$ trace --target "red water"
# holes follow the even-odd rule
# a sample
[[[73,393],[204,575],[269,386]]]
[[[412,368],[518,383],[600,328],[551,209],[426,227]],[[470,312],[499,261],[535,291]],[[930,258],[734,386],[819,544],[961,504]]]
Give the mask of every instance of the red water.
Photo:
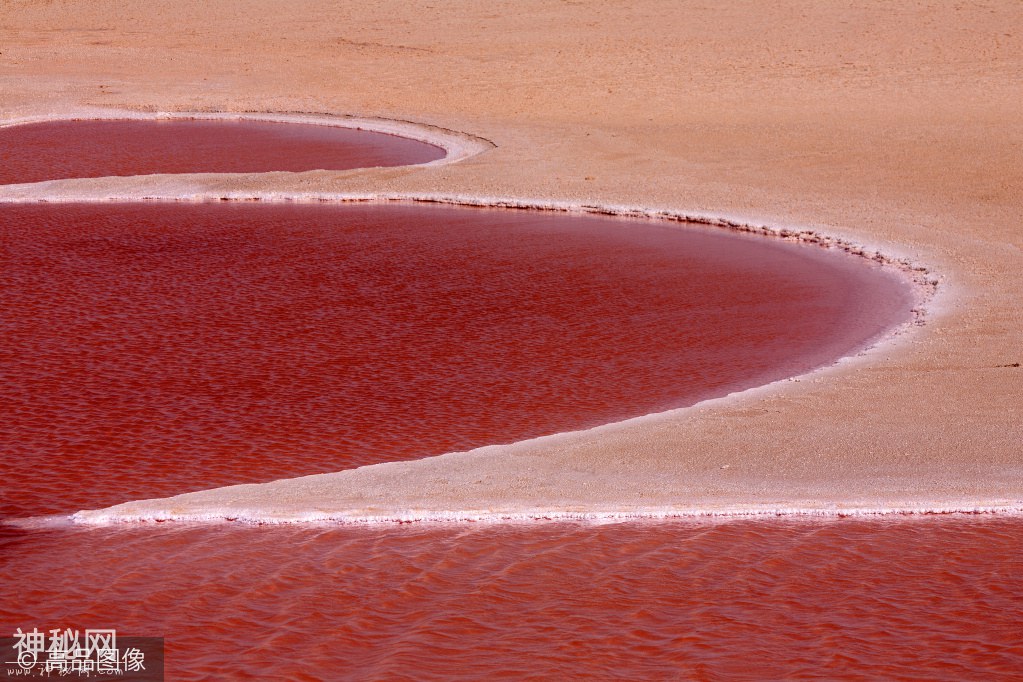
[[[801,371],[841,356],[909,312],[904,285],[846,256],[692,227],[519,212],[393,206],[145,205],[0,206],[0,439],[4,517],[56,513],[229,483],[263,480],[429,454],[576,428],[694,401]],[[559,523],[354,528],[151,525],[137,528],[0,528],[0,636],[22,628],[115,628],[122,634],[167,637],[169,679],[1018,679],[1023,667],[1022,527],[1017,519],[962,518],[587,525]]]
[[[344,170],[362,167],[420,164],[443,158],[446,152],[438,146],[387,134],[329,126],[238,120],[86,120],[37,123],[0,128],[0,184],[24,183],[56,179],[198,172],[229,173],[249,173],[275,171]]]
[[[186,527],[105,528],[10,534],[0,556],[0,623],[5,629],[33,624],[74,627],[115,627],[121,632],[166,637],[171,679],[438,679],[778,680],[783,679],[918,680],[1013,680],[1022,672],[1023,538],[1018,519],[924,518],[899,520],[770,521],[713,523],[467,525],[447,527]]]
[[[0,211],[0,284],[5,298],[0,346],[7,389],[0,401],[0,439],[8,445],[0,513],[17,516],[69,511],[241,482],[256,482],[452,451],[585,427],[677,406],[810,369],[856,348],[907,312],[911,302],[904,284],[847,256],[694,227],[515,211],[399,206],[126,204],[118,205],[7,206]]]

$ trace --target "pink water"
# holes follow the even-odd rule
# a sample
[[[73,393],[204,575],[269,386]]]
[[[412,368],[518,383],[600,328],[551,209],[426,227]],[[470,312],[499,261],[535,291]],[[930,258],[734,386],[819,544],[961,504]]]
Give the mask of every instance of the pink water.
[[[247,173],[275,171],[344,170],[361,167],[390,166],[424,163],[445,157],[444,149],[431,144],[392,135],[330,126],[239,120],[90,120],[37,123],[0,128],[0,184],[23,183],[56,179],[198,172]]]
[[[56,513],[237,482],[252,482],[431,454],[591,425],[699,400],[815,367],[858,347],[909,312],[910,297],[903,283],[849,256],[690,226],[524,212],[408,206],[143,205],[0,206],[0,425],[2,513],[6,518]],[[1014,679],[1023,669],[1022,529],[1017,519],[957,518],[884,520],[671,522],[600,525],[558,523],[356,528],[156,525],[118,528],[0,528],[0,635],[23,629],[114,627],[126,635],[166,636],[170,679],[780,679]]]

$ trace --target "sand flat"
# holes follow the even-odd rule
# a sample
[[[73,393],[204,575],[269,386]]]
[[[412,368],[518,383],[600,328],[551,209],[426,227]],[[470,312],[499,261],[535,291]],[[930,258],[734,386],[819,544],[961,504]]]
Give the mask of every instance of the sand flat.
[[[623,205],[731,216],[746,222],[812,229],[919,263],[939,285],[925,321],[872,351],[817,373],[681,411],[510,446],[284,482],[126,505],[121,514],[361,518],[717,510],[956,509],[1023,507],[1023,367],[1023,317],[1019,304],[1023,283],[1023,15],[1016,2],[910,4],[777,2],[729,7],[666,2],[592,3],[386,2],[342,9],[327,1],[293,2],[286,16],[271,2],[47,2],[8,2],[0,22],[0,120],[56,116],[103,110],[306,112],[411,121],[476,136],[496,146],[458,163],[429,167],[346,172],[75,181],[0,191],[7,198],[246,194],[477,196],[584,205]]]

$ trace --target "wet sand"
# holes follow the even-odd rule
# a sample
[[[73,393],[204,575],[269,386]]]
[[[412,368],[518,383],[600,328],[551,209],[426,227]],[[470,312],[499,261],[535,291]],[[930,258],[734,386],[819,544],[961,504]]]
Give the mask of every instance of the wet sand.
[[[344,10],[325,2],[298,3],[290,16],[279,16],[270,2],[199,4],[17,2],[0,26],[0,116],[5,120],[116,110],[305,112],[410,121],[475,136],[484,152],[456,163],[427,167],[241,176],[64,181],[2,190],[5,197],[370,195],[493,197],[533,203],[638,207],[727,216],[744,223],[808,229],[924,266],[938,285],[923,325],[827,370],[672,413],[530,442],[265,486],[236,488],[123,510],[141,515],[269,513],[279,519],[545,515],[800,510],[810,512],[1023,507],[1023,466],[1020,462],[1023,262],[1020,107],[1023,16],[1011,1],[967,8],[927,2],[906,8],[780,3],[756,9],[684,8],[659,3],[531,5],[440,3],[409,10],[401,2]]]

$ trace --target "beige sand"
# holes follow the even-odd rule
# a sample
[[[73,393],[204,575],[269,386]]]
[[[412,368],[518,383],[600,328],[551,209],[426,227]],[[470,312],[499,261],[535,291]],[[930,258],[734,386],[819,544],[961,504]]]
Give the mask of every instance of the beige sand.
[[[539,441],[261,486],[243,486],[160,501],[125,505],[121,515],[306,518],[459,517],[565,512],[623,513],[685,511],[1023,508],[1023,367],[1023,312],[1023,10],[1015,0],[980,3],[782,2],[743,3],[459,1],[352,3],[255,0],[96,0],[80,2],[6,0],[0,13],[0,121],[115,107],[144,111],[311,112],[413,121],[490,140],[496,147],[451,165],[349,172],[78,181],[4,190],[8,198],[38,196],[316,194],[435,194],[646,207],[727,215],[757,223],[805,227],[925,264],[941,282],[926,324],[867,354],[809,376],[673,413]]]

